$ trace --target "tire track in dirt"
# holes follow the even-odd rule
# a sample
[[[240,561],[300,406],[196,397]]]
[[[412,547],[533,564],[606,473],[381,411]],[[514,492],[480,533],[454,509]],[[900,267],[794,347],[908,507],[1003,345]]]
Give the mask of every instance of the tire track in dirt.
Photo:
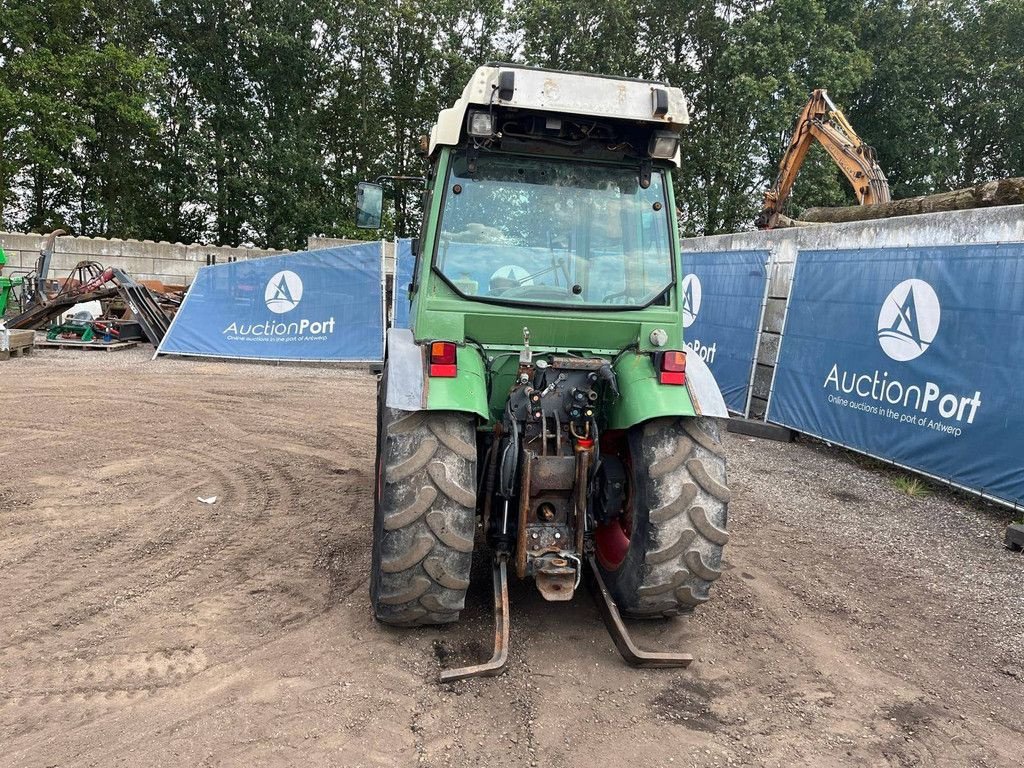
[[[293,624],[323,610],[327,601],[319,594],[309,597],[300,580],[295,584],[286,584],[283,564],[278,564],[276,574],[271,567],[258,563],[255,575],[249,565],[263,549],[287,536],[292,527],[284,516],[294,507],[305,485],[272,464],[251,466],[243,458],[238,463],[227,466],[172,446],[177,443],[155,439],[158,454],[179,460],[175,462],[214,479],[212,485],[223,489],[222,502],[227,499],[244,511],[249,545],[239,542],[224,527],[210,528],[197,535],[180,525],[166,525],[153,536],[122,544],[116,553],[96,552],[128,570],[122,579],[111,580],[103,575],[83,583],[73,574],[56,581],[56,601],[51,589],[44,599],[20,606],[22,616],[45,604],[49,626],[41,632],[15,635],[13,645],[7,645],[0,652],[3,656],[29,651],[34,653],[47,636],[60,635],[61,646],[73,645],[92,635],[131,624],[137,615],[145,612],[144,603],[161,597],[161,593],[191,581],[204,582],[211,571],[218,571],[220,597],[210,599],[226,604],[246,591],[240,585],[254,577],[283,584],[275,612],[286,614],[283,623]],[[133,585],[127,599],[119,603],[92,599],[118,589],[121,582]],[[307,551],[286,559],[292,565],[306,565],[313,571],[313,553]],[[190,495],[194,485],[159,498],[161,505]],[[54,605],[70,602],[73,597],[76,607],[52,621]],[[141,571],[138,556],[143,550],[157,549],[165,556],[150,557]],[[210,454],[233,455],[226,445],[213,445]],[[252,528],[259,528],[270,519],[272,530],[254,537]],[[40,579],[46,566],[42,564],[29,573],[29,579]],[[110,543],[111,533],[107,530],[94,538]],[[195,630],[202,632],[205,622],[197,622]],[[109,620],[106,615],[116,612],[121,614]],[[75,625],[70,632],[64,630],[70,623]],[[271,592],[257,587],[253,592]],[[214,610],[214,619],[223,612]]]
[[[138,518],[125,520],[112,531],[101,531],[86,539],[84,548],[92,558],[117,567],[115,579],[101,571],[91,578],[82,580],[78,572],[68,572],[53,579],[50,559],[37,561],[22,578],[12,577],[12,583],[24,586],[46,583],[50,586],[44,591],[36,591],[40,598],[22,603],[19,607],[21,614],[30,614],[44,605],[46,623],[58,626],[75,620],[81,612],[97,611],[96,603],[106,603],[105,596],[114,591],[123,583],[134,584],[146,575],[136,570],[141,564],[147,572],[172,570],[174,565],[167,560],[182,561],[194,559],[221,539],[220,531],[210,529],[195,536],[191,528],[179,526],[163,536],[168,546],[159,548],[166,553],[140,561],[136,556],[139,547],[152,538],[147,537],[148,525],[155,518],[143,518],[141,527]],[[207,472],[218,478],[217,486],[234,486],[236,493],[243,490],[244,485],[234,482],[231,474],[212,461],[200,457],[195,461],[206,466]],[[70,614],[54,616],[55,609],[73,598],[75,606]],[[183,458],[186,454],[179,449],[167,447],[166,454]],[[156,519],[161,520],[162,510],[155,508]],[[13,645],[17,645],[19,636],[15,633]],[[144,487],[136,490],[144,494]],[[48,550],[40,550],[44,556]],[[181,492],[172,495],[181,496]]]
[[[135,546],[96,553],[111,563],[133,568],[113,580],[98,578],[73,586],[63,581],[57,584],[58,600],[35,601],[34,608],[45,608],[49,617],[54,607],[74,601],[88,603],[94,592],[132,585],[127,601],[105,605],[83,618],[75,611],[63,618],[79,622],[67,632],[62,625],[28,637],[2,651],[5,665],[19,666],[28,672],[28,679],[0,680],[10,702],[18,705],[19,716],[7,724],[13,734],[22,732],[21,723],[33,720],[35,712],[68,706],[87,719],[135,702],[138,696],[181,684],[196,672],[134,673],[85,683],[79,678],[32,677],[40,669],[35,660],[62,650],[69,652],[96,636],[119,635],[144,618],[153,603],[162,604],[192,584],[206,584],[205,593],[214,595],[198,605],[192,602],[188,608],[202,607],[193,618],[191,635],[199,637],[225,623],[238,626],[238,612],[247,610],[246,602],[257,601],[262,623],[268,620],[286,632],[327,609],[330,586],[315,564],[314,546],[261,559],[260,554],[274,551],[291,537],[299,494],[309,486],[275,465],[230,466],[191,457],[222,488],[227,486],[241,516],[191,537],[189,530],[167,524],[156,533],[155,540],[166,545],[167,556],[149,560],[141,570],[135,557],[148,542],[135,539]],[[231,656],[267,642],[251,631],[244,645],[231,649]],[[246,541],[233,537],[240,522]],[[296,566],[308,572],[306,576],[294,576]],[[324,473],[325,482],[336,480],[335,476]],[[97,535],[97,539],[110,538],[109,531]],[[226,452],[227,446],[216,445],[214,449]],[[203,561],[191,562],[202,553]]]

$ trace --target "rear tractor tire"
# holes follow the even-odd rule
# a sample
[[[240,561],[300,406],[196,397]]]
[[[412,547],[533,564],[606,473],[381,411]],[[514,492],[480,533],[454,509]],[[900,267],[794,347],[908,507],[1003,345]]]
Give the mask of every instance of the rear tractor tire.
[[[380,407],[378,422],[378,443],[373,546],[370,592],[375,617],[385,624],[411,626],[449,623],[458,620],[469,584],[475,528],[477,451],[474,416],[468,414],[432,411],[408,412]]]
[[[718,425],[712,418],[686,418],[654,419],[631,429],[628,436],[630,473],[627,515],[598,530],[597,552],[602,574],[622,613],[633,618],[655,618],[688,613],[709,599],[710,586],[721,576],[722,550],[728,540],[727,525],[729,493],[726,478],[726,460],[721,444]]]

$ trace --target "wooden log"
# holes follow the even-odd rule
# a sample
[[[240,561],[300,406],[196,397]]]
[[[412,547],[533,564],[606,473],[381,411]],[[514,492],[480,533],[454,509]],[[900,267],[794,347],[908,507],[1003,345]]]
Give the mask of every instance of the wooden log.
[[[810,226],[814,223],[803,220],[794,219],[780,213],[777,218],[773,229],[800,227]]]
[[[840,207],[818,207],[805,210],[798,223],[794,221],[790,226],[801,223],[840,223],[888,218],[902,216],[1008,205],[1024,204],[1024,176],[982,183],[973,187],[930,195],[902,199],[873,205]]]

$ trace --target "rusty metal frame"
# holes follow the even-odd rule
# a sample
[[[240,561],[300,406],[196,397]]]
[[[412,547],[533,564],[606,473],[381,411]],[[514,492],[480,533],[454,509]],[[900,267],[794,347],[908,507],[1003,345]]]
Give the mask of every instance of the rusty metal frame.
[[[494,646],[491,658],[485,663],[441,671],[440,682],[444,683],[474,677],[496,676],[503,673],[507,664],[510,632],[510,617],[506,558],[503,554],[498,556],[493,564],[494,612],[495,623]]]
[[[528,529],[528,518],[531,501],[530,494],[530,487],[532,468],[532,458],[530,450],[522,449],[523,460],[517,538],[517,544],[515,552],[516,560],[516,575],[521,579],[526,577],[527,561]]]
[[[651,668],[686,668],[693,662],[693,655],[686,653],[660,652],[643,651],[634,643],[621,617],[616,604],[602,578],[593,555],[587,557],[590,590],[613,641],[625,661],[632,666]]]
[[[577,448],[576,455],[576,471],[574,507],[575,511],[575,549],[577,557],[584,557],[584,538],[586,527],[588,480],[590,463],[593,457],[593,448]]]

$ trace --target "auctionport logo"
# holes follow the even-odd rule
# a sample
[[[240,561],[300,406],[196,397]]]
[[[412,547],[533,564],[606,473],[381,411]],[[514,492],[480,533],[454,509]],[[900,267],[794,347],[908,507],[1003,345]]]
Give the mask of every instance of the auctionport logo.
[[[824,381],[829,403],[889,419],[910,426],[918,426],[958,437],[962,434],[963,426],[973,424],[982,403],[982,392],[947,388],[948,381],[919,380],[908,383],[897,374],[890,378],[889,371],[876,369],[872,371],[847,370],[834,363]],[[940,324],[940,303],[934,290],[925,280],[909,279],[900,283],[889,293],[880,310],[876,333],[881,348],[890,359],[899,362],[908,362],[920,357],[935,340]],[[912,375],[913,366],[903,374]]]
[[[700,309],[702,297],[702,289],[700,281],[696,275],[691,273],[686,275],[683,279],[682,285],[683,301],[683,328],[689,328],[697,318]]]
[[[282,314],[290,311],[298,305],[302,297],[303,291],[303,285],[299,276],[294,272],[287,270],[277,272],[268,282],[265,291],[265,303],[268,309],[276,314]]]
[[[908,279],[898,284],[889,294],[883,303],[878,317],[877,334],[880,346],[887,356],[896,361],[903,362],[913,360],[925,352],[937,335],[941,313],[939,301],[934,289],[925,281],[918,279]]]
[[[232,322],[221,332],[227,339],[237,341],[271,342],[326,341],[335,332],[335,320],[334,316],[318,320],[312,320],[297,314],[287,318],[250,317],[242,322]],[[282,270],[273,275],[267,283],[264,296],[266,308],[277,316],[295,309],[299,305],[304,293],[302,280],[294,271]]]

